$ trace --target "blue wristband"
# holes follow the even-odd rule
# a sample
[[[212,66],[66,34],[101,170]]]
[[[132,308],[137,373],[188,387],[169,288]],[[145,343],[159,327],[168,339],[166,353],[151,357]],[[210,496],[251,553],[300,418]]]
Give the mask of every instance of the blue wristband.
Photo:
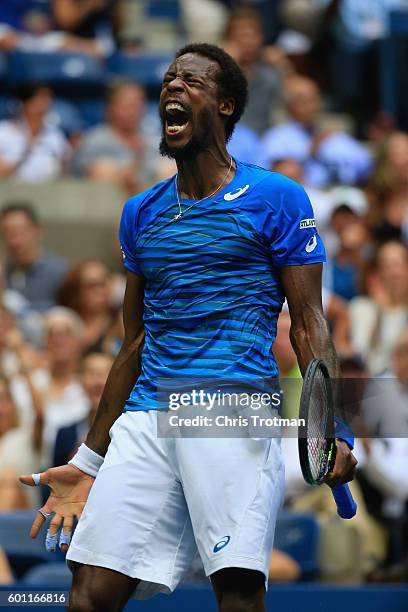
[[[354,447],[354,434],[350,426],[338,416],[334,416],[335,428],[335,437],[341,439],[347,443],[352,451]]]

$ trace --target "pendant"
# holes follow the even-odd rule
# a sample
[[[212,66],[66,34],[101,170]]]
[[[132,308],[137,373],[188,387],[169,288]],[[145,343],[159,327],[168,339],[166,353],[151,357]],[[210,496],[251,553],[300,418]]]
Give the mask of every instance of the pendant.
[[[180,219],[182,215],[182,213],[177,213],[173,218],[175,221]]]

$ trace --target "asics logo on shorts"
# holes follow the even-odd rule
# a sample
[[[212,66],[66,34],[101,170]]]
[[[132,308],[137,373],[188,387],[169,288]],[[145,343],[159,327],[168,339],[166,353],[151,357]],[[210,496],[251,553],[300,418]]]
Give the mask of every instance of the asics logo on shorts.
[[[226,536],[220,540],[214,547],[213,552],[216,553],[223,549],[224,548],[228,545],[231,539],[231,537],[230,536]]]

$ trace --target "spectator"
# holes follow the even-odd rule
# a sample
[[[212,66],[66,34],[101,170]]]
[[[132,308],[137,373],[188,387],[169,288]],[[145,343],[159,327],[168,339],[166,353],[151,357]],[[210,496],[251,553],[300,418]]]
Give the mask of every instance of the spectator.
[[[30,473],[39,469],[40,465],[37,442],[39,428],[41,428],[41,412],[37,410],[34,426],[21,425],[16,404],[12,396],[9,379],[0,373],[0,511],[7,511],[31,507],[37,503],[38,496],[36,491],[26,491],[19,485],[17,477],[19,473]],[[39,409],[39,405],[36,400],[35,404]],[[31,385],[31,389],[35,388]]]
[[[207,43],[219,43],[228,15],[226,8],[217,0],[180,0],[183,22],[187,35],[188,40],[192,42],[205,39]]]
[[[23,428],[32,429],[35,422],[36,414],[40,413],[39,401],[29,375],[31,370],[42,366],[41,355],[30,345],[24,342],[23,336],[12,315],[2,303],[0,303],[0,371],[9,381],[10,391],[17,408],[19,425]],[[37,422],[39,432],[40,421]]]
[[[14,582],[13,574],[5,552],[0,548],[0,586],[8,585]]]
[[[140,191],[145,184],[155,176],[155,165],[158,158],[158,143],[149,131],[149,126],[145,116],[145,94],[141,87],[133,83],[121,83],[113,86],[108,94],[106,123],[93,129],[86,135],[76,157],[75,166],[80,173],[96,180],[116,181],[125,187],[130,194]]]
[[[81,338],[82,350],[88,352],[101,350],[106,336],[110,330],[114,319],[114,311],[111,306],[109,286],[109,272],[104,263],[98,260],[86,260],[73,267],[66,278],[59,291],[58,300],[61,305],[71,309],[77,313],[81,318],[84,329]]]
[[[120,28],[121,14],[122,4],[121,0],[51,0],[53,15],[57,28],[69,33],[83,41],[87,41],[91,49],[94,44],[96,54],[107,55],[115,50],[117,33]]]
[[[254,164],[263,167],[266,165],[266,159],[262,143],[258,135],[251,129],[244,125],[238,124],[235,128],[231,138],[227,146],[229,153],[238,160],[244,163]]]
[[[41,230],[39,221],[36,214],[29,204],[16,202],[5,206],[0,212],[0,230],[5,246],[6,252],[5,275],[6,287],[15,291],[24,296],[34,310],[43,311],[55,304],[55,297],[58,288],[67,271],[67,264],[64,259],[57,255],[43,249],[41,242]]]
[[[391,368],[385,375],[370,382],[363,405],[363,414],[365,422],[372,437],[365,446],[366,453],[360,462],[359,479],[363,487],[369,507],[374,516],[383,521],[388,528],[390,545],[388,561],[391,565],[399,564],[408,558],[408,480],[406,466],[406,459],[408,452],[408,327],[400,335],[392,353]]]
[[[65,465],[73,455],[80,444],[85,441],[90,426],[95,416],[102,394],[105,384],[113,362],[113,358],[103,353],[89,353],[82,361],[80,371],[80,376],[81,382],[89,403],[89,412],[86,418],[79,421],[69,426],[61,428],[57,433],[54,451],[54,455],[53,466]]]
[[[114,47],[112,28],[109,17],[114,4],[118,7],[118,3],[110,2],[112,6],[110,11],[107,1],[98,0],[2,0],[0,7],[0,50],[12,50],[16,49],[27,52],[52,52],[68,50],[84,53],[93,56],[100,57],[112,51]]]
[[[47,87],[40,85],[25,85],[20,87],[17,93],[21,104],[21,109],[17,119],[0,121],[0,177],[7,177],[29,182],[36,182],[54,179],[62,175],[67,168],[70,154],[70,148],[66,139],[62,132],[48,123],[46,118],[49,111],[52,99],[51,92]]]
[[[355,118],[358,135],[363,136],[367,125],[379,109],[380,94],[379,89],[379,65],[380,43],[389,33],[389,14],[391,10],[408,10],[406,0],[379,0],[368,2],[364,0],[342,0],[336,2],[337,12],[332,28],[333,34],[331,66],[332,90],[339,109],[352,112]],[[331,0],[323,0],[327,5]]]
[[[289,314],[286,309],[281,312],[278,320],[276,338],[273,347],[273,353],[279,368],[280,382],[283,392],[283,413],[285,418],[297,418],[299,414],[299,408],[301,389],[301,381],[302,379],[296,356],[290,340],[290,327],[291,323]]]
[[[392,349],[403,330],[406,324],[408,316],[408,249],[401,243],[394,241],[390,241],[379,248],[373,260],[374,268],[371,273],[367,288],[368,295],[355,297],[350,303],[350,309],[351,341],[353,348],[364,360],[373,374],[378,374],[390,366],[390,358]]]
[[[38,370],[33,373],[33,380],[36,388],[42,393],[44,426],[42,444],[42,465],[51,465],[57,431],[62,427],[70,425],[86,417],[89,410],[89,404],[77,376],[82,337],[84,329],[83,323],[76,313],[66,308],[54,307],[45,314],[45,351],[47,362],[47,370]]]
[[[348,204],[344,203],[334,209],[331,219],[331,225],[338,239],[338,247],[333,257],[326,263],[324,271],[324,281],[326,286],[343,299],[348,301],[357,296],[360,290],[360,271],[369,256],[369,237],[367,228],[363,218],[358,215]]]
[[[289,117],[288,121],[269,130],[264,137],[264,144],[269,163],[284,159],[295,159],[304,165],[305,184],[315,187],[326,187],[337,182],[351,184],[358,182],[366,178],[371,169],[371,156],[363,145],[341,130],[324,130],[321,125],[321,102],[320,93],[316,84],[310,79],[299,76],[294,76],[287,80],[285,93],[286,107]]]
[[[237,8],[230,14],[224,37],[224,47],[234,58],[244,71],[248,80],[249,96],[247,107],[240,123],[250,128],[260,135],[272,124],[272,114],[280,107],[280,95],[281,81],[280,66],[286,67],[282,54],[273,48],[264,48],[264,39],[262,22],[257,12],[250,8]]]
[[[379,241],[394,239],[403,239],[408,245],[408,135],[402,132],[395,132],[385,140],[380,148],[374,171],[369,183],[368,192],[371,204],[370,215],[370,221],[374,237]]]

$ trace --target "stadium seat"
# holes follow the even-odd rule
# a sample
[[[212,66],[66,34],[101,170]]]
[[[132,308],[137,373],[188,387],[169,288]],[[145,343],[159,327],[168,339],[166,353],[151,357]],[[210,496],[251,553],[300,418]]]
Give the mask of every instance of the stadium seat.
[[[93,127],[99,124],[104,122],[105,118],[105,101],[100,98],[88,98],[78,100],[78,106],[84,125],[86,129]]]
[[[98,60],[82,54],[65,52],[55,53],[32,53],[14,52],[9,54],[9,67],[12,83],[17,84],[24,82],[42,82],[50,84],[56,89],[73,91],[71,87],[75,86],[75,92],[92,90],[95,96],[95,88],[102,88],[105,84],[105,72],[103,63]]]
[[[135,55],[129,54],[117,53],[109,59],[108,65],[111,72],[122,77],[138,82],[146,88],[150,96],[157,95],[160,90],[162,79],[165,71],[172,60],[173,55],[165,53],[154,53]]]
[[[11,98],[6,96],[0,95],[0,120],[6,119],[10,119],[15,113],[16,109],[16,105],[15,101]]]
[[[25,586],[30,587],[45,585],[49,588],[54,588],[69,589],[72,581],[72,575],[65,562],[60,562],[58,563],[47,563],[38,565],[29,570],[23,577],[22,580]]]
[[[0,53],[0,83],[2,83],[6,80],[8,73],[8,66],[6,56],[4,53]]]
[[[286,553],[296,560],[300,566],[302,571],[302,578],[312,578],[318,569],[318,554],[319,526],[313,514],[289,512],[285,511],[278,516],[274,545],[278,549]]]
[[[36,564],[63,558],[62,552],[51,555],[45,551],[44,538],[40,536],[34,540],[30,538],[29,533],[35,514],[33,511],[19,511],[11,513],[0,513],[0,547],[5,551],[15,573],[19,577],[29,569]]]
[[[147,7],[147,13],[148,17],[153,18],[164,18],[171,19],[177,22],[181,17],[181,12],[180,5],[178,0],[149,0]]]

